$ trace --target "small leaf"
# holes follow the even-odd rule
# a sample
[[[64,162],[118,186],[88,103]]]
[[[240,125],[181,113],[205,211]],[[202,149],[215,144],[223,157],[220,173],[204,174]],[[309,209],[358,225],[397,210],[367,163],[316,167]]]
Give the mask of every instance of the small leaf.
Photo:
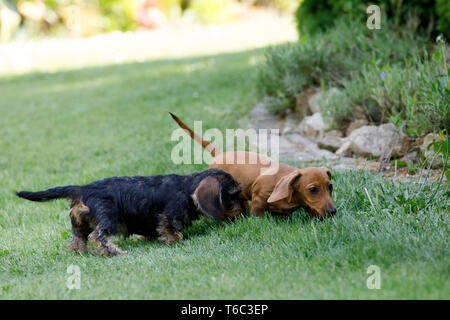
[[[435,62],[439,62],[441,60],[441,56],[440,51],[436,51],[433,55],[432,58]]]
[[[397,161],[397,167],[407,167],[408,165],[409,164],[405,161]],[[395,160],[392,160],[391,165],[391,166],[395,166]]]
[[[61,231],[61,236],[63,239],[67,239],[70,238],[70,235],[68,231],[63,231],[62,233]]]
[[[438,141],[433,144],[433,151],[437,153],[438,152],[440,152],[444,154],[445,156],[449,151],[449,147],[450,141]]]

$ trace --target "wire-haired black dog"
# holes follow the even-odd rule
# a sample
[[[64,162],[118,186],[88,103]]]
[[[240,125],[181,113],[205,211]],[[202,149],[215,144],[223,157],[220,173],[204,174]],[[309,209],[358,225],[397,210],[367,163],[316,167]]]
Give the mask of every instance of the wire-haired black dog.
[[[182,239],[181,230],[202,214],[218,220],[237,217],[242,211],[239,201],[240,185],[233,179],[231,175],[220,169],[209,169],[202,172],[185,175],[161,175],[146,177],[114,177],[101,180],[82,186],[67,186],[51,188],[45,191],[33,192],[24,191],[16,193],[18,196],[29,200],[42,202],[60,198],[67,198],[72,200],[70,213],[73,236],[69,249],[79,252],[87,250],[88,239],[97,246],[101,255],[119,255],[125,253],[110,240],[107,236],[118,234],[128,235],[135,234],[150,238],[156,238],[160,241],[170,244]]]

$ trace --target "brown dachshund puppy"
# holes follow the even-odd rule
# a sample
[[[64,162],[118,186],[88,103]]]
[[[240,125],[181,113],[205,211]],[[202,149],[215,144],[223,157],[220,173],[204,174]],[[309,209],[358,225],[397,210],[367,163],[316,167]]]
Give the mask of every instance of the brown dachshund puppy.
[[[289,214],[301,207],[305,208],[312,217],[323,217],[336,214],[336,206],[332,198],[332,190],[331,171],[324,167],[311,167],[303,169],[299,169],[289,165],[280,163],[273,167],[273,160],[263,155],[242,151],[222,152],[209,142],[204,140],[172,113],[170,113],[173,119],[197,142],[210,152],[213,158],[210,168],[218,168],[228,172],[239,182],[242,188],[241,198],[243,207],[247,208],[247,202],[251,201],[250,214],[262,217],[265,210],[277,214]],[[242,163],[237,162],[238,158],[246,160]],[[249,161],[252,156],[256,161]],[[268,169],[263,172],[262,168]]]

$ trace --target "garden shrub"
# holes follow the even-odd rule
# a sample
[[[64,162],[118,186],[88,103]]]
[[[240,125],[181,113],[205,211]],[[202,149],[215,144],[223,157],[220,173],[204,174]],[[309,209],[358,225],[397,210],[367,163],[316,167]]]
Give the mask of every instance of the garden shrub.
[[[398,0],[395,1],[389,0],[372,1],[370,4],[375,4],[381,6],[382,12],[391,23],[398,27],[405,27],[409,28],[414,32],[416,27],[433,32],[433,35],[440,33],[450,39],[450,5],[448,0],[438,0],[434,1],[424,0],[410,0],[406,1]],[[369,3],[365,3],[358,0],[303,0],[296,11],[296,17],[298,28],[300,34],[309,33],[315,33],[319,31],[323,31],[333,27],[337,17],[345,17],[350,20],[355,20],[359,22],[365,22],[367,18],[366,9]]]
[[[391,65],[379,65],[373,60],[371,64],[365,66],[349,80],[344,81],[343,88],[339,94],[332,95],[329,99],[328,107],[321,105],[322,111],[337,127],[346,125],[352,118],[354,106],[363,106],[367,117],[372,123],[378,124],[390,121],[410,135],[415,136],[430,132],[437,132],[450,126],[450,91],[447,84],[447,77],[441,73],[444,68],[444,58],[439,54],[435,54],[434,59],[430,61],[426,53],[423,57],[410,58],[404,65],[398,63]]]
[[[258,82],[259,91],[270,109],[278,111],[294,107],[300,91],[312,86],[327,89],[334,86],[341,90],[328,98],[328,104],[321,107],[325,120],[337,129],[344,129],[353,118],[355,109],[364,111],[368,120],[373,124],[392,122],[412,136],[418,136],[424,133],[435,132],[450,128],[450,93],[446,60],[446,50],[443,42],[433,49],[426,37],[414,35],[402,29],[395,31],[393,26],[387,27],[381,31],[369,30],[362,24],[355,21],[349,22],[341,20],[336,23],[335,28],[303,38],[299,42],[269,49],[266,54],[266,63],[260,67]],[[434,52],[431,58],[427,52]]]
[[[296,20],[298,29],[300,34],[311,34],[329,29],[333,26],[337,17],[344,18],[342,17],[348,18],[349,21],[359,16],[361,19],[366,18],[365,9],[367,5],[358,0],[352,0],[344,1],[340,0],[336,1],[330,0],[321,0],[317,1],[313,0],[303,0],[300,4],[296,12]]]
[[[437,28],[438,32],[440,32],[448,39],[450,39],[450,1],[446,0],[436,0],[436,8],[437,14],[439,18],[437,22]]]
[[[275,111],[294,107],[299,91],[305,87],[311,86],[342,87],[344,80],[349,79],[353,73],[360,70],[362,66],[374,61],[381,65],[398,62],[403,64],[406,59],[418,55],[420,47],[424,46],[425,40],[420,37],[413,37],[406,33],[398,34],[388,28],[380,32],[368,30],[364,25],[355,21],[350,21],[339,20],[333,29],[313,35],[308,39],[304,38],[297,43],[268,49],[266,55],[266,63],[260,68],[258,85],[261,95],[268,98],[269,107]]]

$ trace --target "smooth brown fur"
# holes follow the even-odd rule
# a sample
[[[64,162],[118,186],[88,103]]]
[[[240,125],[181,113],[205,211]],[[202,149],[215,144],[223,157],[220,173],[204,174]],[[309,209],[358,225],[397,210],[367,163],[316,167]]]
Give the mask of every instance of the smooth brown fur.
[[[336,214],[336,206],[332,198],[332,190],[331,171],[324,167],[312,167],[300,169],[279,162],[277,171],[268,172],[274,168],[273,161],[266,156],[244,151],[221,152],[209,142],[204,140],[185,124],[176,116],[170,113],[173,118],[195,141],[199,143],[210,152],[213,158],[210,168],[218,168],[228,172],[239,182],[242,188],[241,198],[243,207],[247,207],[247,201],[251,201],[250,214],[262,217],[266,210],[277,214],[289,214],[300,207],[304,207],[312,217],[323,217]],[[245,158],[245,164],[238,164],[237,159],[240,157]],[[249,161],[250,157],[255,157],[256,163]],[[261,168],[267,168],[267,172],[263,173]]]

